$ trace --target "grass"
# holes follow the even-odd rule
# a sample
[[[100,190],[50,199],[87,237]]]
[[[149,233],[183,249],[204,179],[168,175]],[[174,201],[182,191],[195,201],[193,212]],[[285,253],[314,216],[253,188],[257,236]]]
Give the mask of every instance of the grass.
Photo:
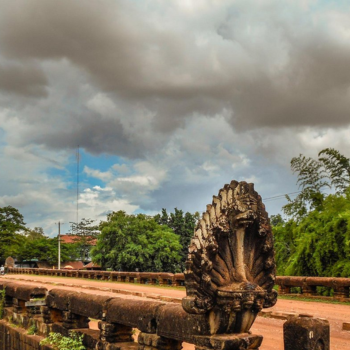
[[[320,298],[314,297],[313,298],[305,297],[301,295],[294,295],[296,296],[290,295],[279,295],[278,297],[279,299],[288,300],[302,301],[309,302],[313,302],[329,304],[337,304],[350,306],[350,302],[345,302],[329,299]]]

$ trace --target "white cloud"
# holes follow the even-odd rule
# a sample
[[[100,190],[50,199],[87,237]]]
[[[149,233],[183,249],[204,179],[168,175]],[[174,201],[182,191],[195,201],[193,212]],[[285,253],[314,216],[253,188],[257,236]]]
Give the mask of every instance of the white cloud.
[[[129,168],[126,164],[114,164],[112,167],[112,169],[116,171],[118,173],[122,174],[126,174],[130,173],[131,170]]]
[[[117,107],[112,100],[105,95],[106,94],[99,93],[94,96],[86,103],[87,107],[96,112],[104,116],[112,115],[116,115],[119,112]]]
[[[103,172],[99,170],[95,169],[91,169],[90,167],[86,166],[84,168],[84,172],[89,176],[99,179],[105,182],[106,182],[112,179],[113,175],[110,171]]]
[[[80,217],[93,218],[98,221],[102,220],[106,220],[106,214],[113,211],[117,211],[122,210],[128,213],[132,213],[138,209],[138,205],[131,205],[126,199],[122,199],[118,198],[118,194],[111,188],[101,188],[97,186],[85,189],[80,195],[79,200],[79,204],[81,211]]]

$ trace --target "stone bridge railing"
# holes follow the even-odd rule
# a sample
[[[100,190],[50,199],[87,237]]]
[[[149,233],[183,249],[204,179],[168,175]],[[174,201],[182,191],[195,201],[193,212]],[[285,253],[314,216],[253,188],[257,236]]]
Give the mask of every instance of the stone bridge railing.
[[[159,273],[155,272],[128,272],[106,271],[79,270],[57,269],[27,268],[9,268],[7,273],[20,274],[28,274],[50,276],[55,276],[81,278],[108,281],[127,282],[145,284],[145,283],[150,284],[168,285],[177,286],[183,286],[185,278],[183,273],[178,273],[176,274],[163,272]]]
[[[0,290],[5,290],[4,306],[2,310],[3,318],[0,322],[0,350],[41,350],[52,349],[48,346],[39,345],[40,340],[51,332],[59,333],[67,336],[72,329],[84,336],[84,344],[87,349],[108,350],[122,350],[126,349],[151,350],[160,349],[165,350],[176,349],[180,350],[183,342],[195,344],[196,350],[222,349],[246,349],[257,349],[263,337],[246,334],[231,334],[211,335],[210,328],[210,320],[204,315],[191,315],[185,312],[181,305],[142,298],[129,299],[104,295],[95,295],[61,289],[53,289],[49,291],[45,288],[22,284],[18,282],[0,281]],[[29,336],[25,329],[35,326],[37,336]],[[98,324],[98,329],[90,327],[92,321]]]
[[[307,297],[319,297],[319,292],[318,287],[323,287],[328,289],[333,292],[333,298],[337,300],[344,301],[350,301],[349,296],[350,278],[324,277],[283,276],[276,276],[275,282],[279,289],[279,295],[301,294]]]
[[[128,272],[104,271],[70,270],[60,269],[18,268],[11,268],[8,273],[21,274],[27,274],[53,276],[57,276],[70,277],[100,280],[148,284],[153,284],[179,286],[184,285],[184,273],[179,273],[175,274],[169,273]],[[299,295],[309,297],[320,297],[319,287],[324,287],[332,290],[334,300],[350,301],[349,288],[350,290],[350,278],[322,277],[310,277],[288,276],[277,276],[275,282],[279,290],[279,295]]]

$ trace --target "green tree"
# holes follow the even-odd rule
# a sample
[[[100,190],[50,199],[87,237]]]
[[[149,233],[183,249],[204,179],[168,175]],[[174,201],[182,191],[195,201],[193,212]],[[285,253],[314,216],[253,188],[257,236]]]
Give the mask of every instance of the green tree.
[[[161,216],[160,213],[154,217],[157,222],[162,225],[166,225],[172,229],[175,234],[179,236],[180,242],[182,248],[180,252],[181,260],[180,265],[181,271],[185,271],[185,263],[187,259],[188,251],[188,247],[192,238],[194,233],[194,229],[196,224],[199,219],[199,213],[192,214],[188,212],[184,213],[183,211],[176,208],[174,209],[174,213],[170,213],[169,216],[167,212],[163,207]]]
[[[301,155],[292,159],[291,164],[292,170],[298,174],[298,182],[301,192],[293,201],[288,197],[289,203],[282,208],[289,217],[289,221],[284,222],[276,218],[272,218],[277,266],[277,273],[282,274],[320,276],[350,276],[350,264],[348,260],[350,252],[350,160],[335,149],[327,148],[318,153],[318,159],[307,158]],[[336,194],[328,194],[324,192],[324,188],[330,188]]]
[[[297,219],[300,219],[305,216],[310,209],[320,209],[322,206],[324,198],[324,194],[321,192],[323,188],[331,186],[326,179],[326,175],[323,169],[323,165],[319,160],[315,160],[311,158],[308,158],[300,154],[299,157],[292,158],[291,163],[291,168],[294,173],[297,173],[298,177],[297,183],[301,191],[295,199],[291,200],[289,196],[286,196],[288,203],[283,208],[284,213]]]
[[[298,220],[306,216],[310,210],[322,210],[324,200],[327,195],[323,192],[326,188],[333,189],[338,193],[344,193],[350,184],[350,159],[341,154],[337,150],[330,148],[326,148],[319,152],[318,159],[314,159],[306,157],[301,154],[297,157],[292,158],[291,163],[291,170],[298,175],[297,183],[301,191],[293,201],[287,194],[288,203],[282,208],[285,214]]]
[[[28,229],[25,234],[28,239],[31,240],[35,240],[40,239],[46,237],[42,227],[36,227],[33,229]]]
[[[169,221],[169,216],[165,208],[162,208],[162,210],[161,214],[158,214],[154,216],[155,221],[161,225],[168,225]]]
[[[327,176],[330,180],[332,185],[336,189],[337,193],[344,193],[350,184],[350,159],[339,153],[339,151],[331,148],[327,148],[319,152],[319,160],[323,165],[325,169]]]
[[[18,248],[17,257],[20,262],[25,261],[32,260],[45,261],[52,265],[56,265],[58,262],[58,238],[49,238],[44,236],[34,239],[30,237],[23,237],[20,247]],[[75,260],[79,257],[78,253],[77,248],[74,244],[61,244],[61,261],[68,261]]]
[[[347,189],[344,195],[336,194],[331,194],[326,197],[323,204],[323,210],[314,210],[310,212],[298,222],[291,220],[284,224],[276,225],[273,229],[275,241],[276,259],[279,274],[292,275],[321,276],[333,276],[350,277],[350,271],[350,189]]]
[[[282,214],[277,214],[275,215],[271,215],[270,219],[270,223],[273,227],[284,223],[285,222],[281,215]]]
[[[140,271],[170,271],[175,272],[180,261],[180,257],[179,252],[182,248],[179,242],[179,237],[173,233],[171,229],[164,225],[159,225],[153,218],[143,214],[133,215],[128,215],[122,211],[118,211],[108,215],[106,222],[101,222],[100,227],[101,232],[97,239],[97,243],[91,252],[93,261],[98,263],[105,268],[111,268],[115,270],[134,271],[137,269]]]
[[[18,236],[20,232],[24,232],[27,230],[25,226],[24,219],[17,209],[11,206],[8,206],[0,208],[0,256],[3,261],[7,257],[11,255],[15,255],[17,251],[19,244],[19,240]]]
[[[96,239],[99,233],[98,225],[92,225],[96,220],[87,219],[83,218],[79,223],[75,223],[71,222],[71,228],[72,234],[78,235],[75,243],[77,248],[79,252],[80,258],[83,262],[89,260],[91,247],[96,243]]]

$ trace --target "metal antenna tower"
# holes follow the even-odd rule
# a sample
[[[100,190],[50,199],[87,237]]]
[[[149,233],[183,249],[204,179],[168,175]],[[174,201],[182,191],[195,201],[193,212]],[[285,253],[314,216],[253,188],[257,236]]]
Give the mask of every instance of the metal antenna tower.
[[[79,179],[80,161],[80,146],[78,145],[76,154],[77,168],[77,190],[76,197],[77,195],[76,202],[76,223],[78,226],[79,216]]]

